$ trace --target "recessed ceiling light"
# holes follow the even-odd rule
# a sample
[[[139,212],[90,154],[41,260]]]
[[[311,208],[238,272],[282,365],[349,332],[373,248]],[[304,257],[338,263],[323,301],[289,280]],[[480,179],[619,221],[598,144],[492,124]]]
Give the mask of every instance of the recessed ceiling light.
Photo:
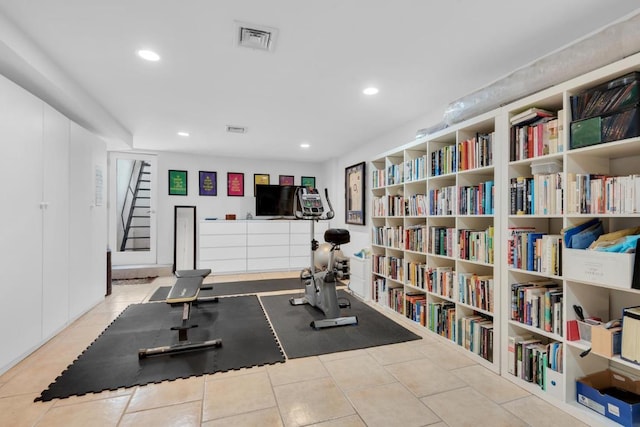
[[[151,61],[159,61],[160,57],[157,53],[150,50],[139,50],[137,53],[140,57],[146,60]]]
[[[177,132],[178,135],[183,137],[187,137],[191,135],[189,133],[184,131],[179,131],[181,132]]]
[[[302,148],[309,148],[310,146],[310,144],[308,143],[301,143],[300,146]]]
[[[378,93],[379,92],[378,88],[373,87],[369,87],[365,89],[364,88],[363,93],[366,95],[374,95]]]

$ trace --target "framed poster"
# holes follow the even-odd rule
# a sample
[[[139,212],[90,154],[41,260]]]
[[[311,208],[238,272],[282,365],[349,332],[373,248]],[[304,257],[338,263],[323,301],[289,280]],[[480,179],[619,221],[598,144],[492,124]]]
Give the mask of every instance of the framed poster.
[[[199,196],[217,196],[217,172],[205,171],[199,171]]]
[[[270,175],[268,174],[254,174],[254,195],[255,197],[257,188],[256,190],[257,185],[269,185],[270,183]]]
[[[365,225],[365,161],[357,164],[350,166],[345,169],[345,222],[348,224]]]
[[[315,177],[310,177],[302,176],[301,179],[301,186],[304,187],[314,188],[316,187],[315,182]]]
[[[227,196],[235,196],[244,197],[244,173],[228,172],[227,175]]]
[[[168,195],[180,195],[185,196],[188,194],[187,185],[187,170],[168,170]]]
[[[284,175],[279,175],[279,184],[282,185],[294,185],[294,176]]]

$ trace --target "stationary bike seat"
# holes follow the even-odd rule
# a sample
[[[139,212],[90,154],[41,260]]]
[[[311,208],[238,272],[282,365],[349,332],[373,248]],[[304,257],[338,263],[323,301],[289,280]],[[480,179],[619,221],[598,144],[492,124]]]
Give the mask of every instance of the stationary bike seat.
[[[345,244],[350,242],[350,235],[348,230],[344,229],[327,229],[324,234],[324,240],[328,243],[332,244],[337,245]]]

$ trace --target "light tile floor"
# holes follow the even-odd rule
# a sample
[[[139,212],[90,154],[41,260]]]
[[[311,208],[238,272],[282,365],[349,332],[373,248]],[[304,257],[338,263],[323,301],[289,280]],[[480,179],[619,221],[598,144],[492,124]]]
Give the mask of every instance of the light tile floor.
[[[33,402],[35,398],[113,321],[128,304],[145,302],[158,286],[174,284],[174,277],[160,277],[148,285],[120,285],[114,287],[113,294],[0,377],[0,426],[208,426],[321,426],[325,427],[374,426],[578,426],[585,425],[569,415],[474,362],[463,353],[409,322],[405,325],[425,338],[418,341],[292,360],[285,363],[185,379],[45,402]],[[206,281],[221,282],[282,277],[281,272],[256,275],[214,276]]]

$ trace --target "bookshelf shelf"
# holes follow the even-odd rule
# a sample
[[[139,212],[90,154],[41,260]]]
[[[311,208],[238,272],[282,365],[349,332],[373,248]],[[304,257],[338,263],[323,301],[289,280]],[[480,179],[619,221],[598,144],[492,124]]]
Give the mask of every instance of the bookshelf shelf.
[[[465,322],[492,322],[493,346],[491,362],[448,337],[441,324],[426,323],[425,327],[488,367],[529,391],[562,408],[591,425],[612,425],[610,421],[578,403],[576,396],[576,379],[613,366],[640,378],[640,366],[615,356],[608,358],[595,354],[579,357],[591,344],[586,341],[568,341],[564,335],[566,321],[577,319],[572,305],[580,305],[586,314],[608,320],[620,317],[624,307],[640,305],[640,290],[623,287],[622,273],[614,273],[610,282],[594,283],[563,275],[570,252],[563,257],[562,231],[590,219],[601,218],[605,232],[640,226],[640,204],[596,211],[583,208],[577,176],[600,175],[619,178],[640,175],[640,136],[571,149],[572,97],[596,85],[640,69],[640,53],[455,125],[375,157],[372,162],[374,198],[401,196],[405,199],[425,195],[427,207],[424,216],[402,211],[400,216],[374,216],[372,223],[379,227],[423,228],[424,250],[390,248],[372,244],[373,254],[403,259],[403,265],[424,265],[424,271],[446,273],[456,278],[451,288],[440,285],[434,293],[426,280],[424,289],[407,280],[386,278],[383,285],[375,273],[372,277],[380,306],[387,308],[390,300],[379,295],[394,287],[395,296],[418,293],[426,299],[427,320],[434,311],[460,330]],[[560,385],[552,387],[529,382],[509,372],[510,340],[526,337],[542,341],[536,352],[557,351],[562,372],[553,370],[548,373]],[[476,308],[460,299],[457,278],[462,274],[474,274],[493,277],[493,312]],[[463,258],[460,252],[460,237],[465,230],[481,231],[493,226],[493,263]],[[512,319],[514,289],[527,284],[533,289],[522,294],[529,305],[543,302],[548,316],[552,300],[552,318],[545,317],[543,329]],[[471,189],[489,181],[493,181],[493,213],[478,213],[467,208],[479,199]],[[463,156],[489,152],[469,142],[491,133],[492,145],[486,164]],[[512,118],[535,107],[548,111],[551,115],[536,122],[517,122]],[[407,172],[421,159],[424,176],[408,178]],[[551,333],[546,322],[552,322]]]

